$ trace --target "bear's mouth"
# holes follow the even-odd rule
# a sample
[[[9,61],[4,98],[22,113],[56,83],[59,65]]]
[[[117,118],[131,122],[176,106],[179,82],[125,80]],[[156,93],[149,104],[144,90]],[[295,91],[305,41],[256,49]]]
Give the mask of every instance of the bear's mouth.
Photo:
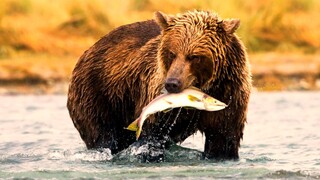
[[[195,87],[199,89],[202,89],[201,83],[197,80],[199,79],[194,76],[193,76],[189,79],[192,79],[189,81],[191,81],[187,88],[191,87],[191,86]]]
[[[200,89],[201,89],[201,86],[199,82],[195,76],[191,75],[188,76],[188,77],[183,80],[176,78],[167,78],[164,85],[164,88],[167,93],[179,93],[183,91],[185,89],[187,89],[191,87],[196,87]]]

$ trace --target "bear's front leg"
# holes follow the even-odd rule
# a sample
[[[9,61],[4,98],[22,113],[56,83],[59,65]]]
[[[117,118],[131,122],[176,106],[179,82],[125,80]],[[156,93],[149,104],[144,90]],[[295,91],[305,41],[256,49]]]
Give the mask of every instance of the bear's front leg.
[[[238,151],[240,146],[240,141],[243,135],[243,132],[245,119],[244,113],[237,111],[232,111],[229,105],[229,107],[223,110],[215,112],[202,112],[200,120],[199,127],[200,131],[205,134],[205,138],[204,158],[210,159],[223,160],[239,159]]]
[[[214,129],[207,129],[205,132],[205,138],[206,136],[205,143],[204,154],[204,158],[210,159],[223,160],[229,160],[233,159],[235,160],[239,158],[238,151],[240,142],[240,138],[235,136],[231,134],[225,134],[218,131],[220,130]]]

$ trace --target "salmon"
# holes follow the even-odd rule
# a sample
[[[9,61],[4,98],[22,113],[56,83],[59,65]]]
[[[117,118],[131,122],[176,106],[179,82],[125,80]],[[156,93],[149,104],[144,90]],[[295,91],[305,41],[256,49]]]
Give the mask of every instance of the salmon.
[[[179,107],[184,107],[195,108],[200,110],[211,111],[215,111],[222,110],[228,106],[224,103],[204,93],[200,90],[194,87],[192,87],[182,91],[181,93],[169,93],[160,95],[153,100],[146,106],[143,109],[139,117],[134,121],[125,129],[133,131],[136,131],[136,139],[137,141],[141,133],[143,124],[149,115],[153,114],[157,112],[166,111]]]

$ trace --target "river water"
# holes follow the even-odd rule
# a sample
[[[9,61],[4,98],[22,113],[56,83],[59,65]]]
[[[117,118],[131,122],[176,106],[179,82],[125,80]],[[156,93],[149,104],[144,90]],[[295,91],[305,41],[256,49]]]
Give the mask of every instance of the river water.
[[[23,95],[11,96],[0,96],[0,179],[14,179],[18,178],[35,179],[140,179],[222,179],[226,178],[237,179],[256,179],[260,178],[283,179],[320,179],[320,92],[285,92],[265,93],[257,92],[252,94],[249,108],[248,121],[245,128],[244,136],[240,150],[240,159],[236,161],[230,161],[218,162],[200,159],[204,144],[204,137],[199,133],[192,136],[179,146],[174,147],[165,153],[166,161],[161,163],[139,163],[132,154],[127,156],[123,154],[112,156],[108,150],[100,152],[86,149],[71,121],[66,108],[66,96],[62,95],[27,96]]]

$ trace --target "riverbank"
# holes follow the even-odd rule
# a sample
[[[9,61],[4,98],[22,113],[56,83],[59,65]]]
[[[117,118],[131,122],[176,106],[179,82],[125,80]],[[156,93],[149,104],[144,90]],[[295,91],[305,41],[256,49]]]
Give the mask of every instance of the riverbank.
[[[74,55],[65,55],[55,56],[44,54],[20,54],[7,58],[0,59],[0,94],[67,94],[69,80],[73,69],[80,55],[78,57]],[[249,55],[253,77],[253,84],[256,91],[277,91],[310,90],[320,90],[320,55],[287,54],[271,53],[262,53],[260,54],[251,54]]]
[[[281,91],[304,90],[320,90],[320,54],[296,54],[263,53],[257,54],[249,55],[253,77],[253,84],[255,88],[259,91]]]

